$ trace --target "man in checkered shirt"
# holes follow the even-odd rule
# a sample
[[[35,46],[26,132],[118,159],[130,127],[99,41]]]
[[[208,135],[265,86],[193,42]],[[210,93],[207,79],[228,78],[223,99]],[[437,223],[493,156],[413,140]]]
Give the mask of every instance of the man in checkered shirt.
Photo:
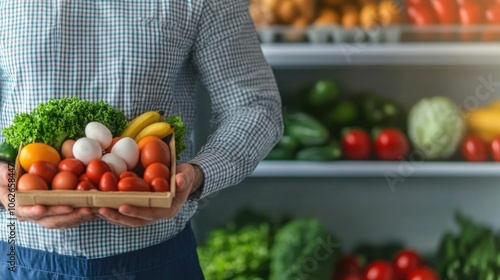
[[[247,0],[128,0],[124,1],[56,0],[0,0],[0,127],[10,126],[16,113],[27,112],[48,99],[77,96],[83,99],[102,100],[124,111],[129,119],[145,111],[164,110],[169,115],[181,115],[189,131],[193,132],[195,116],[195,80],[200,79],[210,95],[213,117],[218,127],[197,155],[193,155],[193,146],[186,138],[188,149],[183,153],[176,177],[178,189],[172,209],[149,209],[124,206],[117,210],[100,208],[96,216],[87,208],[73,209],[66,206],[25,206],[16,208],[15,247],[8,243],[10,231],[7,225],[11,222],[5,209],[0,210],[0,279],[203,279],[196,253],[196,244],[189,223],[197,208],[197,201],[213,193],[238,183],[244,179],[280,138],[283,130],[280,99],[271,69],[264,59],[248,10]],[[8,204],[5,176],[1,176],[0,197],[4,207]],[[8,269],[11,259],[15,259],[15,272]],[[2,165],[1,174],[6,174],[6,165]]]

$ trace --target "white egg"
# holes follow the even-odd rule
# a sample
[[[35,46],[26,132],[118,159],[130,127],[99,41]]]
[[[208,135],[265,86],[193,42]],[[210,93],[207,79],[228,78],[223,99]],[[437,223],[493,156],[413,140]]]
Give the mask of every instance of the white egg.
[[[102,156],[102,148],[96,140],[84,137],[77,140],[74,144],[72,149],[74,157],[79,160],[87,166],[92,160],[96,159],[100,159]]]
[[[90,138],[95,140],[99,143],[103,150],[107,148],[111,145],[112,139],[113,137],[111,132],[106,126],[101,123],[97,122],[91,122],[86,125],[85,130],[85,134],[87,138]]]
[[[107,163],[112,170],[114,174],[118,177],[122,172],[127,171],[127,165],[125,161],[123,159],[116,155],[112,153],[107,153],[102,156],[101,160]]]
[[[124,137],[115,143],[112,148],[111,153],[116,155],[124,160],[127,166],[127,169],[130,170],[134,168],[137,164],[139,160],[139,149],[135,140],[130,137]]]

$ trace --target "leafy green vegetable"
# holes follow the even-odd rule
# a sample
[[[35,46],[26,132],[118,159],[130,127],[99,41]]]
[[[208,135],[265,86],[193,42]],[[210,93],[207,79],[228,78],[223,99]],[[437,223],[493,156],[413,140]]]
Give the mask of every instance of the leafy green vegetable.
[[[464,135],[466,127],[464,118],[460,109],[449,99],[445,97],[437,96],[435,97],[422,99],[413,106],[409,113],[408,120],[408,130],[409,138],[414,146],[418,149],[422,151],[427,159],[445,159],[451,156],[455,152],[461,141]]]
[[[258,225],[247,225],[239,229],[233,224],[222,229],[217,229],[211,232],[205,246],[199,246],[197,250],[199,255],[200,264],[203,269],[206,280],[227,280],[231,279],[246,280],[263,280],[267,279],[269,264],[269,251],[271,240],[271,228],[269,224],[263,223]]]
[[[187,131],[187,130],[183,121],[181,117],[177,115],[174,115],[167,118],[166,122],[174,126],[175,130],[175,145],[177,160],[180,160],[180,155],[186,148],[186,146],[184,140],[184,136]]]
[[[276,234],[273,245],[271,249],[271,280],[292,279],[304,279],[327,280],[332,279],[333,270],[332,267],[341,252],[337,238],[330,233],[319,220],[311,218],[309,219],[300,219],[294,220],[284,225]]]
[[[481,280],[500,279],[500,236],[490,228],[476,223],[471,219],[460,213],[457,213],[455,218],[459,226],[459,232],[455,234],[449,232],[444,235],[440,243],[438,254],[438,269],[444,279],[455,280],[470,279]]]
[[[76,97],[70,98],[52,99],[45,103],[41,103],[29,113],[20,113],[15,116],[12,125],[1,130],[5,135],[6,142],[15,147],[35,142],[42,142],[59,149],[63,141],[67,138],[78,138],[83,137],[86,124],[93,121],[97,121],[108,127],[114,136],[119,135],[125,127],[127,123],[126,117],[123,111],[113,108],[108,104],[101,100],[96,102],[85,100],[81,100]]]

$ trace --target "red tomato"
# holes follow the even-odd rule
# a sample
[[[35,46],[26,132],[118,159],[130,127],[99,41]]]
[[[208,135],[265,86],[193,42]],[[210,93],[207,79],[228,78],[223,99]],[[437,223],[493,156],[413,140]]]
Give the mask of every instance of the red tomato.
[[[484,11],[480,4],[473,2],[469,2],[459,7],[459,11],[460,21],[463,26],[471,26],[481,24],[484,22]],[[466,41],[470,41],[478,38],[478,32],[470,31],[463,31],[462,34],[462,40]]]
[[[408,280],[439,280],[439,278],[437,274],[433,269],[426,267],[420,267],[422,268],[418,268],[411,273],[407,279]]]
[[[23,191],[40,190],[48,190],[48,184],[40,176],[33,174],[27,173],[22,175],[19,179],[17,183],[17,190],[21,192]]]
[[[344,155],[346,159],[353,160],[365,160],[370,158],[372,149],[372,144],[370,136],[366,131],[358,129],[353,129],[346,134],[343,138],[342,143],[342,150]]]
[[[43,179],[48,185],[50,185],[54,177],[57,173],[57,168],[51,163],[43,161],[35,161],[30,167],[28,173],[32,174],[37,175]]]
[[[407,276],[413,271],[423,265],[423,260],[421,256],[416,252],[412,250],[403,250],[397,254],[393,261],[393,265],[396,275],[402,279],[406,279]]]
[[[490,152],[493,160],[496,161],[500,161],[500,137],[495,137],[490,144]]]
[[[439,23],[448,25],[452,24],[456,24],[459,23],[458,8],[458,6],[456,0],[431,0],[431,3],[438,20]]]
[[[169,179],[171,174],[170,170],[165,164],[159,163],[156,162],[149,165],[145,170],[143,175],[143,179],[149,184],[151,183],[153,179],[158,177],[163,178],[168,180]]]
[[[364,279],[367,280],[396,280],[394,270],[392,266],[389,262],[380,260],[379,261],[375,261],[370,264],[369,264],[364,273]]]
[[[375,152],[380,160],[399,160],[407,156],[409,152],[409,145],[408,140],[405,134],[399,130],[395,129],[385,129],[380,132],[376,138],[375,143]]]
[[[418,27],[433,25],[437,22],[436,17],[433,10],[431,4],[430,6],[429,0],[420,1],[420,3],[410,4],[407,10],[407,15],[409,22]],[[417,34],[417,39],[423,41],[432,41],[436,39],[436,34],[427,32]]]
[[[99,190],[104,192],[113,191],[118,191],[117,184],[118,184],[118,180],[116,176],[113,172],[109,171],[106,171],[101,177],[98,186]]]
[[[107,172],[111,170],[108,164],[103,161],[99,159],[96,159],[91,161],[88,165],[86,169],[86,174],[90,182],[94,183],[95,185],[99,185],[100,180],[102,175]]]
[[[361,266],[356,256],[352,255],[347,255],[342,257],[337,261],[336,266],[335,272],[338,278],[339,277],[354,274],[360,274],[361,272]]]
[[[62,171],[58,173],[57,173],[52,182],[51,189],[54,190],[75,190],[77,186],[79,183],[79,178],[73,172],[67,171]]]
[[[489,7],[486,12],[486,20],[488,24],[497,27],[500,25],[500,3],[497,2]],[[483,35],[483,40],[486,41],[492,41],[500,39],[500,32],[498,31],[486,31]]]
[[[93,189],[97,190],[98,188],[92,183],[88,181],[80,181],[77,186],[76,189],[77,190],[87,191]]]
[[[462,142],[461,150],[463,156],[465,160],[473,162],[480,162],[488,160],[488,152],[487,145],[482,140],[475,136],[467,136]]]
[[[493,24],[500,24],[500,2],[497,2],[489,7],[486,12],[486,19],[488,23]]]
[[[122,179],[126,177],[138,177],[138,176],[135,172],[129,171],[125,171],[123,172],[119,175],[119,179]]]
[[[124,178],[119,180],[118,185],[118,190],[121,191],[141,191],[146,192],[151,190],[149,184],[145,182],[142,178],[136,177],[126,177]]]
[[[83,174],[84,170],[84,166],[82,162],[77,159],[73,158],[65,158],[67,159],[63,159],[59,164],[58,167],[60,171],[68,171],[72,172],[76,175],[79,176]]]
[[[152,163],[157,162],[162,163],[168,166],[170,166],[171,157],[170,150],[168,146],[165,142],[161,141],[151,141],[144,145],[140,152],[140,158],[141,164],[145,169]]]
[[[420,26],[431,25],[437,21],[431,5],[428,0],[422,0],[418,1],[411,1],[407,11],[410,22],[415,25]]]
[[[90,182],[86,174],[87,173],[84,173],[79,177],[80,181],[89,181]]]
[[[166,179],[158,177],[157,177],[153,179],[150,184],[151,185],[151,189],[155,192],[166,192],[170,191],[170,185]]]

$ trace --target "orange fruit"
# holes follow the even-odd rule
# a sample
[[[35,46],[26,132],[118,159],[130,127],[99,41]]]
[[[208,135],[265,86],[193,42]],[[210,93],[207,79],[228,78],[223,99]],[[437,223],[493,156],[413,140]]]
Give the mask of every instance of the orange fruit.
[[[160,137],[155,136],[151,135],[143,138],[137,142],[137,144],[140,152],[144,146],[148,143],[154,141],[158,141],[163,142]]]
[[[41,143],[30,143],[22,148],[18,156],[19,162],[22,167],[27,173],[33,163],[37,161],[45,161],[51,163],[58,164],[61,160],[60,156],[56,149],[51,146],[47,144]]]

